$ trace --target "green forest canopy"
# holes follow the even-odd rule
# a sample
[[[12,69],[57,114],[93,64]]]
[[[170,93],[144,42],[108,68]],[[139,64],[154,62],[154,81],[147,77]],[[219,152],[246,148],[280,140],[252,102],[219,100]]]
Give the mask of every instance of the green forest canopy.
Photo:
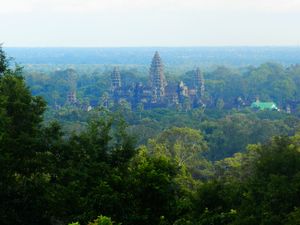
[[[47,103],[40,97],[33,96],[25,83],[22,70],[18,67],[14,68],[8,67],[9,62],[4,52],[0,51],[0,188],[0,223],[5,225],[14,224],[32,225],[37,224],[89,224],[114,224],[147,225],[196,225],[213,224],[217,225],[260,224],[297,225],[300,219],[299,201],[300,191],[300,134],[290,136],[274,137],[262,144],[253,144],[248,146],[244,153],[232,153],[232,157],[223,157],[216,161],[209,161],[208,154],[219,141],[239,147],[241,137],[248,138],[262,131],[255,123],[257,119],[261,127],[288,129],[296,129],[298,122],[297,118],[270,113],[236,112],[220,112],[210,117],[201,110],[180,114],[169,111],[144,112],[148,119],[142,117],[141,122],[146,123],[157,113],[165,112],[166,117],[157,118],[167,124],[173,116],[182,116],[182,121],[189,120],[189,116],[203,122],[200,127],[167,127],[143,146],[137,147],[133,138],[129,135],[126,123],[134,113],[125,111],[125,119],[119,114],[101,110],[91,118],[83,130],[74,133],[65,133],[57,122],[43,122]],[[265,130],[262,134],[269,137]],[[149,123],[155,127],[155,121]],[[223,152],[223,148],[215,151]]]

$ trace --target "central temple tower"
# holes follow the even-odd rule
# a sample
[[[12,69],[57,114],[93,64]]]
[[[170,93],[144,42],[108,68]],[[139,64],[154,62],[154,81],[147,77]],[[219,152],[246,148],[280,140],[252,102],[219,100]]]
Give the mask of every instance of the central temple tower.
[[[201,72],[200,68],[198,68],[195,70],[194,77],[194,87],[196,88],[198,96],[202,99],[203,99],[205,92],[205,83],[202,71]]]
[[[111,94],[115,102],[118,102],[122,93],[122,88],[121,77],[120,72],[118,67],[114,67],[114,69],[112,73],[111,74]]]
[[[119,68],[118,67],[114,67],[114,69],[111,75],[111,87],[112,91],[114,91],[120,88],[121,88],[121,76],[119,70]]]
[[[164,75],[164,71],[163,64],[158,52],[156,50],[154,57],[153,57],[150,69],[150,76],[152,95],[152,102],[154,103],[158,101],[161,101],[162,99],[165,95],[165,88],[167,85],[167,83]]]

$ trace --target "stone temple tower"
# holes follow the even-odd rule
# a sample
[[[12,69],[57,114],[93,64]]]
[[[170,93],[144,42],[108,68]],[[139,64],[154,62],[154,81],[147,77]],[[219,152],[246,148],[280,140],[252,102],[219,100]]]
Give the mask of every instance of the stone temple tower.
[[[201,68],[197,68],[195,71],[194,76],[194,84],[195,88],[197,91],[198,96],[202,99],[203,99],[205,91],[205,83],[204,79],[203,74],[200,69]]]
[[[76,104],[77,102],[76,92],[74,91],[70,91],[68,94],[67,99],[68,103],[72,104]]]
[[[152,93],[152,102],[155,98],[155,101],[161,101],[162,99],[165,95],[165,88],[167,85],[167,83],[164,75],[164,71],[163,64],[158,52],[156,50],[154,57],[153,57],[150,69],[150,77]]]
[[[120,88],[121,88],[121,76],[119,70],[119,68],[118,67],[114,67],[114,69],[111,75],[111,87],[112,91],[114,91]]]

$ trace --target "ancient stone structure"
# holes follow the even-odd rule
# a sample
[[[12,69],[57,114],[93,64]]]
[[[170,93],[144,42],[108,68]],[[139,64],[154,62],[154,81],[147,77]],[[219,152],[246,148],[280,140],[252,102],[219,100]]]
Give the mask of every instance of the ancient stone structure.
[[[167,83],[164,75],[164,71],[163,64],[158,52],[156,51],[152,61],[149,74],[150,74],[151,87],[152,91],[152,101],[153,103],[160,102],[164,100],[165,92],[165,88],[167,85]]]
[[[168,84],[164,75],[164,67],[158,52],[155,53],[150,66],[149,72],[150,84],[145,85],[139,82],[125,86],[122,82],[121,75],[119,69],[115,66],[111,75],[111,89],[109,98],[116,104],[126,101],[134,109],[141,108],[141,107],[145,109],[170,107],[186,109],[193,107],[200,107],[204,105],[202,98],[203,98],[205,90],[203,74],[198,67],[194,72],[194,83],[189,86],[182,81],[177,84]],[[106,99],[102,104],[108,105],[109,99]]]
[[[118,67],[114,67],[113,72],[111,74],[111,89],[112,97],[115,103],[119,101],[119,99],[125,94],[123,93],[122,92],[122,86],[121,75]]]
[[[185,110],[192,108],[202,107],[205,106],[205,86],[203,74],[199,68],[196,69],[193,74],[193,81],[187,84],[182,81],[178,82],[171,82],[168,84],[164,75],[164,66],[161,57],[157,51],[153,56],[149,70],[149,84],[144,84],[141,82],[133,82],[126,84],[123,81],[120,71],[118,67],[114,67],[110,77],[111,81],[110,90],[104,93],[100,99],[100,106],[107,108],[113,108],[119,105],[125,107],[130,107],[135,110],[158,108],[173,108]],[[80,108],[86,111],[93,109],[88,101],[78,100],[76,96],[76,84],[74,72],[73,70],[68,70],[69,83],[70,85],[66,103],[70,106]]]
[[[201,68],[197,68],[195,72],[195,76],[194,80],[195,84],[194,84],[196,91],[197,89],[197,94],[199,95],[201,99],[204,97],[205,89],[204,79],[203,74],[200,69]]]
[[[119,70],[119,68],[118,67],[114,67],[114,69],[111,75],[111,90],[113,91],[117,89],[121,88],[121,76]]]
[[[67,100],[69,104],[76,104],[77,102],[76,92],[75,91],[71,91],[68,93]]]
[[[177,88],[177,91],[179,102],[182,103],[186,100],[185,99],[189,97],[189,92],[188,87],[182,82],[184,81],[180,81]]]

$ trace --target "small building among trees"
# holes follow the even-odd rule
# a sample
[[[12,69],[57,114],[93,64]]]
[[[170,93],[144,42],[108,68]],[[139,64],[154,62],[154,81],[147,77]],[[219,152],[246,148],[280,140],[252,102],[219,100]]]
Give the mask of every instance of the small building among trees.
[[[279,111],[278,107],[277,106],[274,102],[261,102],[258,100],[256,101],[251,104],[251,108],[259,110],[266,110]]]

